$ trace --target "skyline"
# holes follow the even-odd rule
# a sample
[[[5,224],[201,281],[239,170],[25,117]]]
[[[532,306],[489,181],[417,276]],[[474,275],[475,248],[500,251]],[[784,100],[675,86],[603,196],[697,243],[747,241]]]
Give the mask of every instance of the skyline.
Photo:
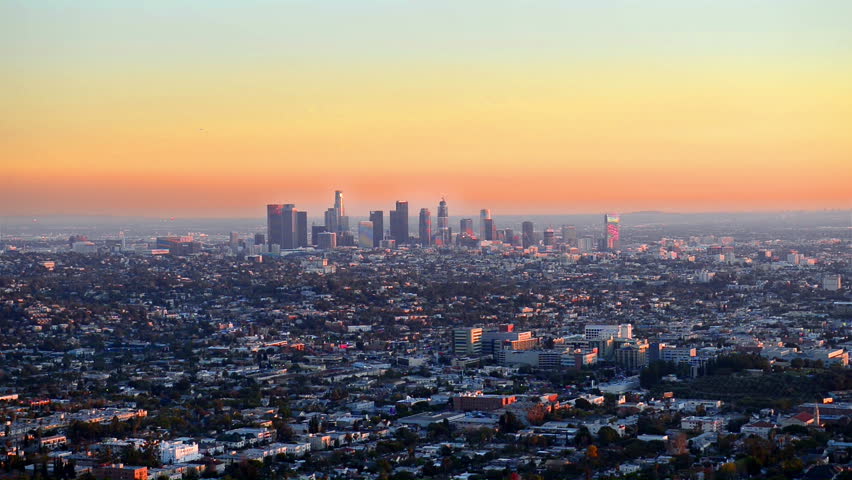
[[[636,4],[616,1],[608,7],[568,2],[541,2],[534,5],[433,2],[428,4],[264,2],[183,3],[55,2],[0,4],[0,49],[10,71],[0,77],[0,146],[5,180],[0,193],[0,216],[101,215],[208,217],[262,217],[262,204],[295,202],[318,216],[335,187],[347,192],[348,209],[365,216],[370,209],[390,210],[396,198],[433,209],[444,195],[455,213],[473,216],[483,205],[505,215],[658,210],[684,212],[852,209],[852,137],[852,34],[843,21],[852,14],[849,2],[773,2],[771,9],[758,1]]]

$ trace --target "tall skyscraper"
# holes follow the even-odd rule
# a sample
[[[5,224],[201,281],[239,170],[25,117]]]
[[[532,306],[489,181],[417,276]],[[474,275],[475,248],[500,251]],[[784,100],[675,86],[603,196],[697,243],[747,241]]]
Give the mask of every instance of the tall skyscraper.
[[[431,212],[426,208],[421,208],[419,216],[419,234],[420,244],[426,246],[431,245],[432,239]]]
[[[338,217],[346,215],[343,200],[343,192],[339,190],[335,190],[335,197],[334,208],[336,212]]]
[[[296,217],[295,239],[296,243],[295,246],[296,248],[309,246],[308,239],[308,231],[307,212],[303,211],[298,211]]]
[[[551,246],[555,244],[555,233],[553,228],[546,228],[543,233],[543,237],[542,241],[543,245],[547,246]]]
[[[267,217],[268,237],[269,245],[277,245],[282,249],[291,249],[296,247],[296,217],[297,211],[294,204],[269,204],[267,207]]]
[[[395,210],[390,212],[390,226],[392,239],[396,241],[397,245],[407,244],[409,241],[409,223],[408,202],[404,201],[397,201]]]
[[[358,246],[361,248],[373,248],[374,241],[373,222],[369,221],[361,221],[358,225]]]
[[[483,220],[483,237],[481,237],[482,240],[495,241],[497,240],[497,232],[496,227],[492,218],[487,218]]]
[[[485,219],[491,219],[491,214],[490,209],[481,209],[480,213],[479,234],[480,239],[485,239],[486,236],[485,231]]]
[[[373,247],[377,248],[381,247],[381,242],[384,238],[384,234],[383,211],[371,211],[369,215],[369,219],[372,223],[373,235]]]
[[[460,220],[460,229],[459,234],[470,237],[474,236],[474,229],[473,220],[470,218],[464,218]]]
[[[237,247],[239,243],[239,234],[236,232],[230,232],[229,239],[229,246],[233,247]]]
[[[513,229],[509,228],[505,228],[507,229],[504,229],[504,242],[511,245],[514,245],[514,233]]]
[[[283,241],[281,245],[281,249],[291,249],[296,248],[297,244],[296,237],[296,221],[297,211],[294,204],[285,204],[284,206],[282,227],[283,229]]]
[[[439,203],[437,217],[437,227],[436,238],[441,245],[450,245],[450,233],[448,209],[447,203],[443,197]]]
[[[339,229],[338,221],[339,219],[336,211],[334,208],[330,208],[325,211],[324,217],[325,225],[328,232],[336,233]]]
[[[604,219],[605,247],[607,251],[616,251],[620,249],[620,216],[616,214],[605,214]]]
[[[334,232],[349,231],[349,218],[346,214],[343,199],[343,192],[339,190],[335,190],[335,200],[333,209],[335,213],[335,229],[329,230]]]
[[[281,246],[283,242],[283,216],[284,204],[267,204],[267,237],[270,246],[275,245]]]
[[[522,223],[522,244],[523,248],[528,248],[535,243],[534,239],[535,237],[534,230],[534,226],[533,222],[527,221]]]

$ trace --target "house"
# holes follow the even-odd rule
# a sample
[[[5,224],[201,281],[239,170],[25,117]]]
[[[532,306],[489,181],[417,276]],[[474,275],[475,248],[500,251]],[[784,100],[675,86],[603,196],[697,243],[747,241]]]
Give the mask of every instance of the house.
[[[793,416],[782,420],[782,426],[789,426],[794,425],[806,427],[814,425],[815,421],[815,417],[811,414],[807,412],[801,412]]]
[[[685,417],[681,420],[681,428],[685,430],[708,432],[718,432],[724,427],[725,423],[724,418],[714,417],[708,417],[691,416]]]
[[[772,430],[778,428],[778,425],[765,421],[758,421],[741,426],[741,433],[746,437],[753,435],[767,439]]]

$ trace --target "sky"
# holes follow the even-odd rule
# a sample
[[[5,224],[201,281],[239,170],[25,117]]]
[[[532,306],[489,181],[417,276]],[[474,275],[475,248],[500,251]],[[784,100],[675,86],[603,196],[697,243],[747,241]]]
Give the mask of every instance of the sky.
[[[587,1],[371,0],[239,1],[3,0],[0,11],[0,215],[62,215],[263,216],[266,203],[292,203],[311,212],[331,207],[334,189],[344,190],[351,215],[364,215],[370,209],[390,210],[397,198],[436,210],[439,197],[446,196],[453,216],[489,207],[496,214],[619,212],[658,210],[682,212],[852,208],[852,1],[700,0]]]

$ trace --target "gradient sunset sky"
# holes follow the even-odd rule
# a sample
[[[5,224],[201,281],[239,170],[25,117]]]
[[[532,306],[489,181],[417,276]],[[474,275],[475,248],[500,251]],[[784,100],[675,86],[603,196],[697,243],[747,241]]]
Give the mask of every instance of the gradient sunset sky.
[[[410,200],[413,212],[424,206],[434,209],[441,195],[447,195],[453,216],[489,206],[495,214],[564,213],[649,210],[690,211],[851,208],[852,196],[852,0],[560,1],[386,0],[235,1],[7,0],[0,4],[0,215],[93,214],[171,216],[263,216],[265,203],[294,203],[314,215],[330,205],[334,188],[345,190],[350,215],[364,215],[370,209],[390,209],[395,199]]]

